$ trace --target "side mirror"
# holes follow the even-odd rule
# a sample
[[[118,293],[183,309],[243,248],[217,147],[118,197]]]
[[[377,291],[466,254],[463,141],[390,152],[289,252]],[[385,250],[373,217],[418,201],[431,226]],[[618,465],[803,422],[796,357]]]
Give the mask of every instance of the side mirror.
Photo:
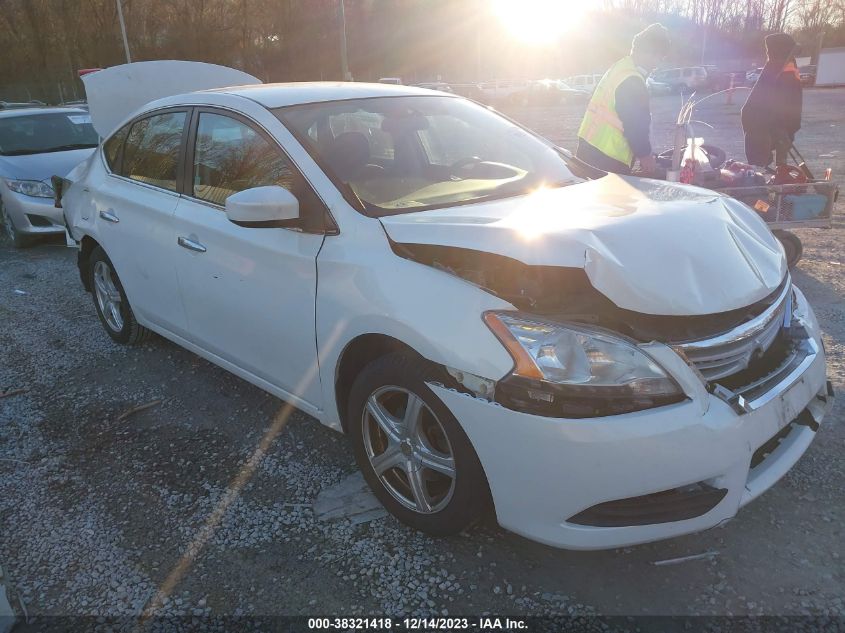
[[[244,190],[231,195],[225,200],[225,210],[228,220],[240,226],[254,228],[289,227],[296,226],[299,219],[299,203],[295,196],[285,188],[278,186],[262,186]]]

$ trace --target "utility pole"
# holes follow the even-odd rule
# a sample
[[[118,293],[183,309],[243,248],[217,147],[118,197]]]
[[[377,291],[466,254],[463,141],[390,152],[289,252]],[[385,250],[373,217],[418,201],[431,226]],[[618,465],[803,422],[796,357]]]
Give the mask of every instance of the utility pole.
[[[818,40],[815,60],[810,59],[812,63],[819,64],[820,55],[822,51],[825,34],[825,27],[826,26],[822,25],[821,30],[819,34]]]
[[[341,65],[342,77],[343,81],[351,81],[352,79],[348,66],[347,45],[346,24],[344,0],[339,0],[340,35],[340,43]]]
[[[116,0],[117,12],[120,25],[125,54],[127,63],[131,63],[131,58],[126,29],[122,7],[122,0]]]

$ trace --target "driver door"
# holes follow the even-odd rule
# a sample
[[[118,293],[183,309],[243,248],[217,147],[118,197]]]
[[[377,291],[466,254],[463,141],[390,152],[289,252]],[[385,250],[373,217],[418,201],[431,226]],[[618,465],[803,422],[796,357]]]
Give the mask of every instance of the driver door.
[[[315,329],[316,261],[325,233],[309,221],[326,213],[320,200],[274,140],[247,119],[228,112],[200,108],[195,115],[188,143],[189,196],[183,196],[175,210],[176,238],[173,243],[178,281],[187,315],[191,341],[258,384],[266,383],[285,393],[285,397],[299,406],[321,407]],[[233,193],[262,185],[280,185],[290,190],[298,199],[303,225],[298,230],[282,228],[245,228],[229,221],[224,210],[226,198]]]

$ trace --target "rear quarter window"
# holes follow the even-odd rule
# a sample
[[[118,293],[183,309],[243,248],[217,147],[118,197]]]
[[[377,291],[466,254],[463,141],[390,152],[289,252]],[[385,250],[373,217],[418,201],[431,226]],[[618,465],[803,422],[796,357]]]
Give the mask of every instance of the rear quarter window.
[[[186,112],[167,112],[137,120],[132,125],[124,146],[120,172],[124,176],[137,181],[172,191],[177,190],[177,176],[181,145],[186,119]]]
[[[120,161],[122,157],[123,149],[126,138],[128,135],[130,126],[128,125],[122,128],[112,135],[103,145],[103,152],[106,163],[110,171],[118,173],[120,169]]]

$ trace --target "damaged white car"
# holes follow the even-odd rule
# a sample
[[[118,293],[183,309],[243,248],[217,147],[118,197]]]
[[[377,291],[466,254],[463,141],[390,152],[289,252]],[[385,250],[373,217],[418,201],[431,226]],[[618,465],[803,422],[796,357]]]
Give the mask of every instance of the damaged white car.
[[[355,84],[252,85],[166,96],[127,113],[124,102],[87,89],[94,123],[105,139],[100,149],[65,180],[61,199],[70,235],[79,245],[79,271],[108,335],[130,345],[152,329],[349,435],[366,481],[391,513],[413,527],[438,535],[456,533],[492,506],[502,527],[543,543],[574,549],[608,548],[667,538],[716,526],[775,483],[805,453],[832,401],[819,325],[802,293],[792,284],[781,247],[754,211],[736,201],[707,190],[594,172],[554,146],[494,112],[457,96],[401,86]],[[126,79],[144,95],[145,63],[101,71],[99,86]],[[177,85],[193,87],[182,63],[173,63],[166,74]]]

